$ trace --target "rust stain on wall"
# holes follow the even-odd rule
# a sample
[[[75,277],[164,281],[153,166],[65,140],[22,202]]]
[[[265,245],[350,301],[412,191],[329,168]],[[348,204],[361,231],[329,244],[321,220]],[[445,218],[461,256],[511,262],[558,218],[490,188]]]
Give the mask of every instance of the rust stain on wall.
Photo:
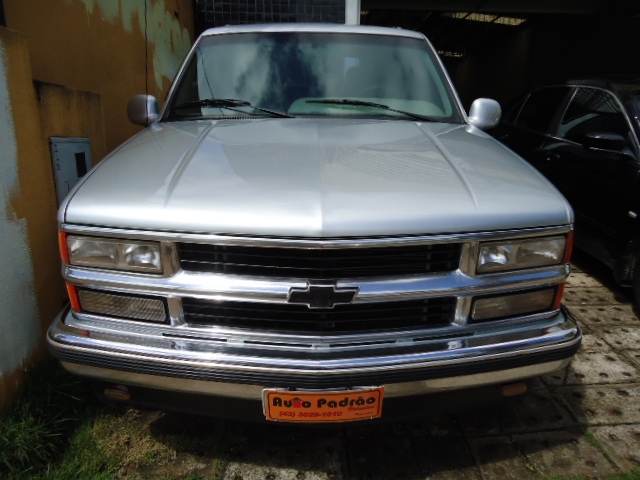
[[[24,0],[4,3],[8,27],[28,36],[34,78],[41,82],[68,86],[74,89],[99,93],[103,100],[107,150],[111,150],[138,131],[139,127],[129,124],[126,115],[127,100],[133,95],[147,92],[163,100],[169,83],[186,51],[192,40],[193,9],[188,0],[145,1],[141,0],[114,1],[60,0],[43,2],[39,0]],[[181,48],[171,48],[172,42]]]
[[[106,149],[102,101],[101,97],[98,93],[81,91],[68,87],[38,82],[36,86],[40,105],[41,120],[45,138],[56,137],[78,137],[89,138],[91,142],[91,155],[94,164],[108,153]]]
[[[39,121],[39,108],[34,86],[31,80],[31,71],[26,39],[13,35],[9,50],[8,78],[18,152],[18,175],[19,183],[11,197],[11,206],[15,213],[15,217],[27,221],[28,239],[35,279],[35,291],[44,331],[61,306],[63,297],[63,285],[59,273],[60,266],[57,245],[57,206],[55,202],[55,191],[52,168],[46,139]]]
[[[5,144],[4,166],[15,179],[7,199],[5,217],[14,224],[4,226],[9,230],[17,230],[10,244],[0,244],[5,265],[0,277],[4,294],[12,298],[3,298],[2,339],[3,345],[0,365],[0,403],[5,401],[5,391],[15,386],[11,380],[13,373],[17,374],[31,361],[44,353],[44,331],[61,306],[62,292],[56,249],[55,205],[51,204],[53,185],[51,168],[41,163],[45,155],[44,140],[40,126],[38,104],[33,86],[26,39],[22,36],[0,27],[0,40],[5,57],[6,85],[10,110],[4,112],[11,124],[12,129],[10,133],[12,148],[10,154]]]
[[[8,327],[15,345],[11,353],[21,361],[8,370],[23,366],[45,354],[45,331],[66,300],[57,245],[57,207],[54,176],[49,144],[49,136],[78,136],[91,138],[93,163],[141,129],[129,122],[125,113],[128,99],[135,94],[149,93],[163,99],[177,67],[193,37],[193,0],[23,0],[3,3],[8,28],[0,27],[0,42],[7,59],[6,73],[10,104],[8,116],[13,122],[16,153],[11,157],[10,172],[13,179],[5,185],[5,203],[0,219],[7,226],[15,225],[21,229],[21,236],[15,247],[26,253],[16,265],[16,272],[31,268],[25,299],[20,301],[22,311],[31,313],[2,320],[2,327]],[[0,362],[0,406],[14,386],[15,375],[3,368],[6,362]],[[11,272],[0,272],[0,281],[11,281]]]

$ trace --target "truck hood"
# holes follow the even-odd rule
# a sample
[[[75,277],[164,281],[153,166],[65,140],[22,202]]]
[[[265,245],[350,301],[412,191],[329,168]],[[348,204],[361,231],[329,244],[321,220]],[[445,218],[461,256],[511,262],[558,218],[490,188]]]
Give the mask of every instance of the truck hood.
[[[566,201],[537,171],[485,133],[467,125],[417,122],[399,120],[272,118],[266,119],[204,120],[155,124],[138,134],[97,165],[70,194],[60,208],[59,220],[64,223],[158,231],[270,236],[329,237],[456,233],[560,225],[572,222],[572,212]]]

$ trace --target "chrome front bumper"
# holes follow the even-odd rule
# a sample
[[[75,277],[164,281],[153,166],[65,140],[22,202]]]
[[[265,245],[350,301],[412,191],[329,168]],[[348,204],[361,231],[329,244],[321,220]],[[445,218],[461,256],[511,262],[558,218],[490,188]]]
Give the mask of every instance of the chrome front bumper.
[[[48,332],[48,341],[51,352],[72,373],[100,381],[162,390],[248,399],[261,399],[263,388],[337,389],[371,385],[385,386],[385,397],[402,397],[499,384],[542,375],[565,367],[581,344],[581,331],[567,309],[563,308],[551,317],[481,326],[471,331],[461,329],[460,335],[432,335],[410,346],[404,345],[396,350],[381,350],[374,347],[345,351],[343,356],[336,352],[279,352],[226,344],[222,346],[212,339],[164,334],[158,330],[153,334],[143,328],[125,333],[114,328],[89,329],[91,318],[79,322],[70,311],[61,312]]]

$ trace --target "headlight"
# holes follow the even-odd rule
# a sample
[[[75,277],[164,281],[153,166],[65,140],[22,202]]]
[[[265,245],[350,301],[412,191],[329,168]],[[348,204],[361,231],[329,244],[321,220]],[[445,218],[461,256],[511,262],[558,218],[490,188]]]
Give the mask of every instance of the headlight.
[[[562,264],[565,260],[565,253],[567,246],[567,236],[554,236],[552,237],[544,237],[481,243],[476,271],[478,274],[548,266]]]
[[[160,244],[153,242],[137,242],[122,240],[72,236],[66,236],[66,244],[68,251],[68,262],[72,265],[153,273],[162,273]]]

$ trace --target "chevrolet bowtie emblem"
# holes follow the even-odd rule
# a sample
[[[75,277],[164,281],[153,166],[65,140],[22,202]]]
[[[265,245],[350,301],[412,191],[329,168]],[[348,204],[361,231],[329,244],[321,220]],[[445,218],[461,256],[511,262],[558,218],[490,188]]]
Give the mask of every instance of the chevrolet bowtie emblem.
[[[310,309],[326,308],[330,309],[339,304],[346,304],[351,303],[355,296],[358,292],[360,288],[343,288],[339,289],[334,285],[314,285],[308,284],[306,288],[291,288],[289,292],[288,302],[290,303],[307,305]]]

